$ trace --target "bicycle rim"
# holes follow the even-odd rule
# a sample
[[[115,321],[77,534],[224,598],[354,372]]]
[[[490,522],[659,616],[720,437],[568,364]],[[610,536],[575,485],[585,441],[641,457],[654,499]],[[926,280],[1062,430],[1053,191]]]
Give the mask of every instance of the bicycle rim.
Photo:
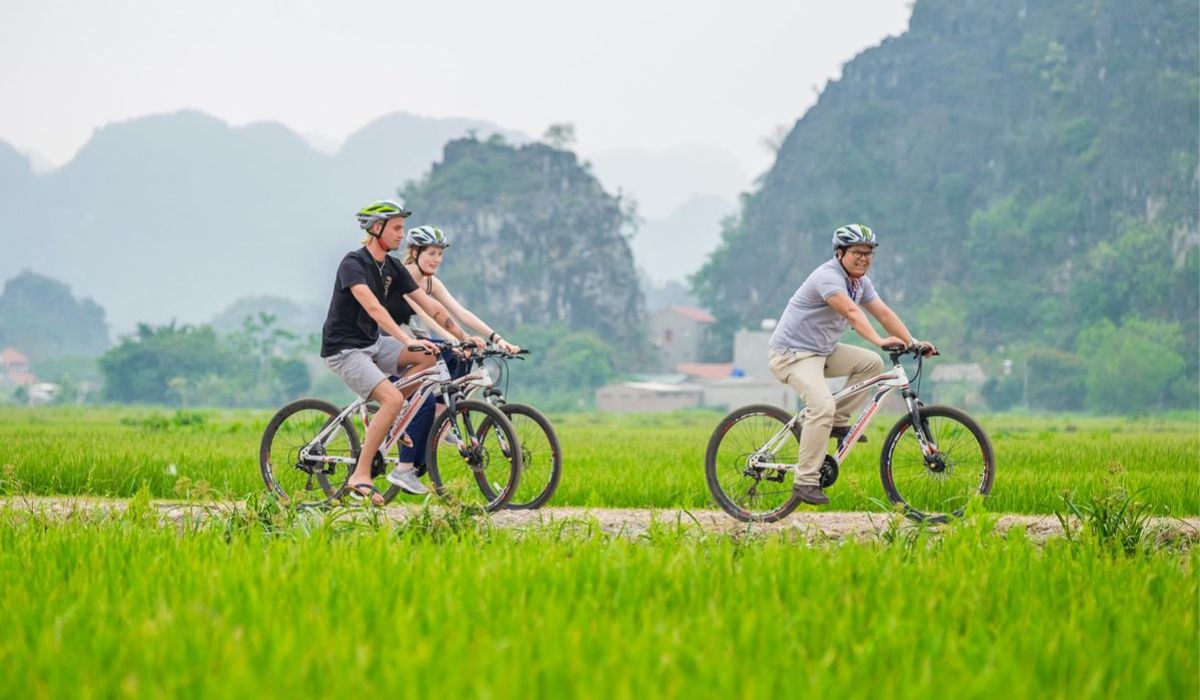
[[[710,440],[705,462],[706,476],[710,490],[721,508],[739,520],[771,522],[783,518],[797,507],[798,503],[792,492],[794,469],[790,468],[782,471],[757,469],[750,463],[752,455],[761,454],[767,443],[785,427],[791,417],[778,407],[762,405],[741,408],[727,416],[718,426]],[[792,431],[765,460],[780,464],[795,465],[799,459],[799,437]]]
[[[522,468],[520,480],[512,498],[507,505],[511,509],[538,509],[548,501],[556,489],[561,478],[562,456],[558,440],[552,426],[542,413],[531,407],[521,404],[506,404],[501,409],[512,424],[516,432],[522,455]]]
[[[319,459],[302,460],[300,456],[301,449],[308,445],[337,417],[339,410],[331,404],[317,400],[307,399],[294,402],[280,410],[272,419],[265,432],[260,449],[260,468],[267,485],[273,493],[289,502],[307,504],[332,498],[337,490],[332,484],[341,484],[349,470],[347,466],[322,463]],[[359,445],[357,433],[345,419],[322,444],[310,448],[310,453],[318,457],[322,455],[353,460],[358,455]]]
[[[512,425],[500,411],[488,404],[474,401],[459,401],[454,412],[446,410],[436,419],[430,438],[428,464],[430,477],[438,494],[450,504],[492,512],[505,506],[511,498],[519,483],[521,464],[520,445]]]
[[[970,498],[990,492],[994,471],[994,457],[990,442],[980,427],[965,414],[947,407],[926,407],[921,410],[921,419],[927,425],[926,434],[937,447],[937,458],[933,464],[927,463],[909,415],[896,424],[886,440],[881,461],[881,477],[889,498],[895,503],[904,505],[913,519],[931,521],[945,520],[948,515],[961,515]]]

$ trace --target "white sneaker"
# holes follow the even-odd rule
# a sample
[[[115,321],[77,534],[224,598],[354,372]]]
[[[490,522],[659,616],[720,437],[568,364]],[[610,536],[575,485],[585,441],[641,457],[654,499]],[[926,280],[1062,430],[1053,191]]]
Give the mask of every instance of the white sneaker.
[[[395,485],[405,492],[415,495],[423,495],[428,493],[428,489],[420,482],[417,476],[415,467],[403,467],[397,466],[386,477],[387,481]]]

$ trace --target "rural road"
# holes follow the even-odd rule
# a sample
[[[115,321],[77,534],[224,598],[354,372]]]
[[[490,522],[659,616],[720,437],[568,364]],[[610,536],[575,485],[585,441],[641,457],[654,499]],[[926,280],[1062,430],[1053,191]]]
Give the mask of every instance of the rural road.
[[[673,526],[678,522],[689,528],[699,527],[708,532],[725,533],[763,533],[789,531],[803,533],[810,542],[875,536],[889,527],[890,515],[876,512],[802,511],[794,513],[780,522],[748,525],[735,520],[721,511],[665,509],[549,507],[536,511],[505,511],[489,516],[493,525],[504,528],[559,524],[571,527],[598,527],[607,533],[635,537],[645,533],[653,521]],[[66,518],[90,514],[119,512],[128,507],[129,500],[86,496],[65,497],[14,496],[0,499],[0,511],[9,508]],[[1014,528],[1023,528],[1033,540],[1062,535],[1062,525],[1054,515],[1003,514],[999,516],[995,528],[999,534]],[[164,522],[177,522],[190,517],[202,517],[242,506],[236,502],[213,502],[202,504],[156,499],[152,504],[161,514]],[[1150,526],[1176,532],[1190,540],[1200,540],[1200,517],[1154,518]],[[399,521],[407,519],[421,510],[418,506],[390,506],[383,509],[387,516]],[[901,519],[902,527],[911,527],[910,521]]]

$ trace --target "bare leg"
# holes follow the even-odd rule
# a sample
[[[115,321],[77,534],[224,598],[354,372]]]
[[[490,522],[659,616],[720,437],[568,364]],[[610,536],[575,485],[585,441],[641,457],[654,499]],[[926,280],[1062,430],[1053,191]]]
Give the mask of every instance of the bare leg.
[[[410,372],[418,372],[432,367],[436,364],[437,357],[426,352],[406,350],[400,354],[397,364],[397,373],[402,376]],[[401,390],[404,397],[410,396],[419,388],[419,384],[415,383]]]
[[[374,483],[371,477],[371,465],[391,425],[404,403],[404,396],[390,381],[384,380],[377,385],[370,395],[379,405],[379,410],[368,426],[358,461],[349,481],[350,485]],[[376,505],[383,505],[382,496],[372,495],[372,502]]]

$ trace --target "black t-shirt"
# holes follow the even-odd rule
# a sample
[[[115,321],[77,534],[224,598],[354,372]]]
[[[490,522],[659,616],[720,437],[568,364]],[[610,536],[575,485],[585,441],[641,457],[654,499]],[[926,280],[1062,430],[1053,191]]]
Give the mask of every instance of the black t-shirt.
[[[408,324],[415,312],[402,293],[399,295],[394,295],[385,302],[385,307],[391,317],[399,325]],[[432,278],[429,278],[429,282],[425,290],[427,294],[432,294]]]
[[[380,331],[378,326],[350,291],[356,284],[365,284],[389,312],[395,307],[397,299],[403,302],[403,296],[419,288],[406,268],[390,255],[386,256],[381,269],[364,246],[347,254],[339,265],[332,296],[322,334],[321,357],[329,357],[344,349],[368,347],[378,339]]]

